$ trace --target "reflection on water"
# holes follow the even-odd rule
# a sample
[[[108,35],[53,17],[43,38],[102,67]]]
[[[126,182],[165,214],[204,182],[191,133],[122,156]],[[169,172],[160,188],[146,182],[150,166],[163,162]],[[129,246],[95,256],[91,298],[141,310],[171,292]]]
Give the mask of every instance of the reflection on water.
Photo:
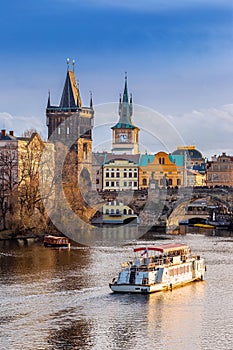
[[[116,274],[122,261],[128,260],[132,254],[132,246],[125,246],[71,247],[71,250],[45,248],[39,243],[32,243],[25,246],[12,242],[0,242],[0,293],[1,297],[0,316],[1,329],[0,338],[4,349],[44,349],[48,350],[57,349],[149,349],[149,348],[178,350],[183,349],[232,349],[231,334],[233,307],[231,292],[233,263],[233,238],[218,237],[197,234],[169,238],[170,240],[189,243],[194,253],[199,253],[205,257],[207,264],[207,281],[192,284],[166,292],[147,295],[113,294],[107,284]]]

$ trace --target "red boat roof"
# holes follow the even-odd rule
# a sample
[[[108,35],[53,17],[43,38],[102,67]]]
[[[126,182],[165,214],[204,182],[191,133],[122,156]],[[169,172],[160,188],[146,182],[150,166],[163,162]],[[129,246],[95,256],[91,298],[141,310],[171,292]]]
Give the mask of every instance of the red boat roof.
[[[181,250],[187,249],[191,249],[190,248],[188,245],[184,244],[168,243],[170,244],[165,244],[156,246],[146,247],[142,247],[134,248],[134,252],[143,251],[156,251],[164,253],[169,252]]]

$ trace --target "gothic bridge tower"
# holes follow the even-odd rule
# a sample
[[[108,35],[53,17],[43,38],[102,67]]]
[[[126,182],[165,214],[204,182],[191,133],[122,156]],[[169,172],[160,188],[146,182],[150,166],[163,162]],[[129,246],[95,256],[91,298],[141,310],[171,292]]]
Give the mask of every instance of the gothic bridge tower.
[[[70,70],[70,63],[68,58],[67,63],[67,71],[66,78],[59,106],[52,105],[50,101],[50,94],[49,92],[48,102],[46,110],[46,119],[48,130],[48,139],[56,144],[56,150],[59,145],[65,145],[77,155],[73,165],[77,165],[76,170],[77,182],[82,173],[85,173],[85,177],[89,177],[91,180],[92,154],[92,133],[94,114],[92,99],[90,95],[90,103],[89,107],[83,107],[78,84],[76,81],[74,70],[74,60],[72,63],[72,70]]]
[[[133,110],[132,95],[128,95],[127,79],[127,75],[125,75],[125,83],[123,97],[122,99],[120,95],[119,108],[119,120],[117,124],[112,127],[112,152],[116,154],[139,154],[138,136],[139,132],[139,128],[134,125],[132,119],[133,114]]]

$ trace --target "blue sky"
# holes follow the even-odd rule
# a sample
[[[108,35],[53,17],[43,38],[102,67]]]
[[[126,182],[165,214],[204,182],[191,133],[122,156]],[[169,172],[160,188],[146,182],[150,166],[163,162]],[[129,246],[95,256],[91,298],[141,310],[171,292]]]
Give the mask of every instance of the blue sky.
[[[34,127],[46,135],[45,116],[48,88],[54,105],[59,103],[66,72],[66,57],[76,60],[76,76],[79,81],[84,104],[88,103],[89,90],[93,91],[94,104],[99,104],[117,101],[124,84],[124,72],[128,71],[129,88],[133,95],[134,103],[156,110],[178,129],[187,144],[195,143],[198,148],[209,155],[223,151],[233,154],[232,134],[233,130],[233,99],[232,95],[233,79],[233,8],[232,0],[146,0],[142,1],[72,0],[13,0],[1,4],[0,38],[1,45],[0,56],[0,127],[13,128],[19,136],[25,128]]]

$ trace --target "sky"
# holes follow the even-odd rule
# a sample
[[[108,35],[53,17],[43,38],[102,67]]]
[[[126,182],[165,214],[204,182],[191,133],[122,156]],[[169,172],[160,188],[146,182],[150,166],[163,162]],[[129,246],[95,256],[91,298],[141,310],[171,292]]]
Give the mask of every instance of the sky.
[[[109,126],[105,139],[111,137],[109,129],[118,118],[117,113],[117,104],[119,93],[123,92],[125,71],[127,71],[129,91],[133,93],[134,109],[134,117],[141,129],[154,136],[154,141],[146,144],[147,137],[143,137],[143,149],[152,152],[175,149],[179,140],[185,144],[194,144],[207,157],[224,152],[233,155],[233,98],[232,94],[233,82],[233,0],[120,0],[116,1],[104,0],[10,0],[1,4],[0,37],[1,46],[0,57],[0,127],[12,130],[19,136],[27,129],[34,128],[47,137],[45,114],[48,93],[50,89],[52,104],[58,105],[60,100],[66,74],[66,58],[75,59],[75,73],[79,83],[83,104],[89,105],[89,91],[92,91],[96,113],[95,117],[94,148],[103,143],[103,132],[98,132],[103,124]],[[163,139],[161,143],[156,142],[161,138],[159,124],[163,120]],[[141,113],[143,105],[146,117]],[[166,134],[166,124],[170,131]]]

